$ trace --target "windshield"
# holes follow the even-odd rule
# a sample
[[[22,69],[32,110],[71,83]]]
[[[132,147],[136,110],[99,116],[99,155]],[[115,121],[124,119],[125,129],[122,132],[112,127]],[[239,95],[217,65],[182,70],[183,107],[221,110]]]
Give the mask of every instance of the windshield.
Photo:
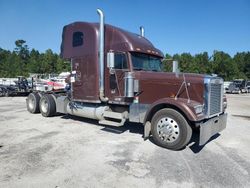
[[[131,53],[133,68],[135,70],[153,71],[162,71],[161,64],[161,59],[158,57],[153,56],[145,54],[139,53]]]

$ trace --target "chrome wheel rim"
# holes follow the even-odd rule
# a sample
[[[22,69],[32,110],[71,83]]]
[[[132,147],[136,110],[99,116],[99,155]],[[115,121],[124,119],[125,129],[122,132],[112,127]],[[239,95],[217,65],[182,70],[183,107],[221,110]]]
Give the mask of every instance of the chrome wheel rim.
[[[48,104],[46,100],[41,100],[41,111],[45,113],[47,113],[48,109]]]
[[[179,128],[179,126],[177,122],[173,119],[169,117],[164,117],[159,120],[157,124],[157,131],[158,135],[162,141],[169,143],[171,143],[178,139],[180,133]]]

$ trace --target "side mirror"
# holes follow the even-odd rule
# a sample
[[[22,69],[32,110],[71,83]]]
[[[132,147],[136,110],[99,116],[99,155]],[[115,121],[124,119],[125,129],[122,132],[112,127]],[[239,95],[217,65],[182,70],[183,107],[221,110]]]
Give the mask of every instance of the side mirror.
[[[107,55],[107,67],[111,69],[114,68],[115,60],[115,56],[114,52],[108,52]]]

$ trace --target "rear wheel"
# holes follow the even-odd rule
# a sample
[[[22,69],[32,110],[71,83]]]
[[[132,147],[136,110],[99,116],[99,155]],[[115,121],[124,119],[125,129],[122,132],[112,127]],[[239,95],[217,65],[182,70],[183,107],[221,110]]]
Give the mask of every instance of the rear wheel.
[[[172,109],[166,108],[159,111],[153,116],[152,123],[152,131],[153,139],[157,145],[161,146],[165,148],[173,150],[177,150],[181,149],[187,145],[191,138],[192,134],[192,130],[191,128],[184,117],[177,111]]]
[[[56,114],[56,104],[54,99],[52,95],[46,94],[42,96],[40,100],[40,104],[39,105],[41,114],[45,117],[50,117]]]
[[[27,110],[31,113],[38,113],[40,112],[39,107],[39,105],[40,97],[38,93],[30,93],[28,96],[27,101],[26,99]]]

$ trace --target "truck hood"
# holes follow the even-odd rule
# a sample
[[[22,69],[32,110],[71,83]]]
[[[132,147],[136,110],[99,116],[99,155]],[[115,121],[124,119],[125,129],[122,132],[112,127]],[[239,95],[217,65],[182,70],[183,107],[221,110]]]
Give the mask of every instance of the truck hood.
[[[175,73],[163,72],[145,71],[137,71],[135,72],[134,73],[136,78],[140,79],[141,80],[149,80],[147,79],[154,80],[162,80],[160,81],[164,80],[165,82],[165,83],[173,81],[175,82],[178,81],[182,82],[184,77],[185,77],[186,81],[197,82],[199,82],[204,79],[205,75],[201,74],[185,73]]]
[[[151,103],[162,98],[166,98],[170,97],[171,98],[175,97],[188,99],[193,100],[198,102],[202,104],[203,103],[204,85],[204,79],[205,75],[198,74],[182,73],[168,73],[164,72],[142,71],[137,71],[133,73],[135,78],[139,83],[139,89],[140,93],[139,97],[141,102],[146,103]],[[187,91],[186,89],[185,85],[187,87]]]

